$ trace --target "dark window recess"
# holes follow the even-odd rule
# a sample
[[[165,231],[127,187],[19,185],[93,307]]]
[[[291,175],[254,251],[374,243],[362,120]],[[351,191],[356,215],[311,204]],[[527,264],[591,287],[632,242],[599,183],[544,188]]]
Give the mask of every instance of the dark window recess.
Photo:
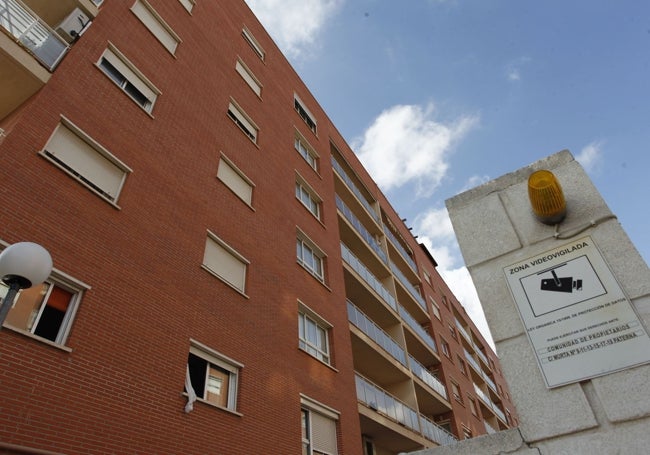
[[[242,130],[249,138],[255,142],[256,138],[254,134],[247,128],[245,124],[240,121],[234,113],[230,110],[228,110],[228,115]]]
[[[296,110],[299,114],[300,116],[314,133],[316,133],[316,123],[314,122],[306,111],[297,99],[295,99],[294,102],[294,106]]]
[[[99,66],[103,69],[106,74],[115,82],[132,98],[141,106],[146,109],[151,105],[150,101],[137,87],[127,80],[125,76],[106,59],[102,58]]]
[[[202,398],[204,397],[205,383],[208,362],[207,361],[191,353],[188,355],[188,365],[192,387],[197,395]]]

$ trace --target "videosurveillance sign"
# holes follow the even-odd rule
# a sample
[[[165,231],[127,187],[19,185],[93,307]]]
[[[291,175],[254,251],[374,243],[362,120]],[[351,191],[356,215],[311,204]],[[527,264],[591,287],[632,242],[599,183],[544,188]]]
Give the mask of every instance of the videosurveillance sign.
[[[645,328],[605,262],[591,237],[585,237],[504,268],[507,280],[533,348],[547,387],[551,388],[587,379],[645,363],[650,362],[650,339]]]

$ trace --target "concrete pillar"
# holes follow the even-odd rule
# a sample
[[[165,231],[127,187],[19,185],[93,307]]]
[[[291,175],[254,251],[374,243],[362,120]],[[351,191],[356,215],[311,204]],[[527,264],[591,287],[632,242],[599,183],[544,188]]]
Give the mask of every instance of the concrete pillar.
[[[646,327],[650,326],[650,271],[645,263],[580,165],[568,151],[563,151],[449,199],[446,203],[462,253],[475,285],[486,315],[520,420],[520,429],[509,430],[507,437],[500,433],[459,443],[455,453],[525,453],[529,450],[542,454],[620,453],[645,454],[650,450],[650,367],[644,360],[649,353]],[[519,307],[520,301],[505,273],[511,264],[520,264],[585,236],[599,251],[590,258],[602,257],[608,272],[614,277],[626,297],[623,302],[638,325],[637,339],[621,342],[619,346],[632,346],[620,356],[632,355],[635,366],[620,368],[616,371],[559,386],[545,383],[539,348],[531,343],[535,328],[525,327]],[[558,229],[561,236],[586,228],[576,236],[562,240],[555,237],[555,228],[538,222],[531,211],[527,190],[527,179],[532,172],[541,169],[551,170],[562,184],[569,213]],[[614,324],[599,333],[584,330],[596,340],[580,342],[580,333],[559,339],[594,349],[582,370],[589,370],[594,362],[615,363],[619,358],[607,360],[606,349],[599,349],[601,340],[616,338],[611,333],[628,327]],[[581,331],[579,322],[561,321],[557,327],[575,327],[577,332]],[[442,455],[446,449],[440,448],[416,453]],[[473,452],[462,452],[467,444],[483,444],[482,448],[472,447]],[[598,314],[604,315],[610,309],[601,309]],[[582,371],[568,372],[579,377]],[[585,308],[583,302],[574,308]]]

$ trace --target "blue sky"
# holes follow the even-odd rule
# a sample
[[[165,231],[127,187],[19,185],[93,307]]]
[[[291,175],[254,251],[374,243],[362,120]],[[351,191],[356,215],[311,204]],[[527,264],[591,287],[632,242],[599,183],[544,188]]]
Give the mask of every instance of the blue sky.
[[[393,204],[422,242],[426,243],[440,264],[438,269],[483,332],[486,326],[444,208],[444,200],[481,183],[520,168],[562,149],[569,149],[582,164],[645,259],[650,260],[650,240],[646,234],[650,220],[648,178],[650,164],[650,2],[626,0],[525,1],[478,0],[246,0]]]

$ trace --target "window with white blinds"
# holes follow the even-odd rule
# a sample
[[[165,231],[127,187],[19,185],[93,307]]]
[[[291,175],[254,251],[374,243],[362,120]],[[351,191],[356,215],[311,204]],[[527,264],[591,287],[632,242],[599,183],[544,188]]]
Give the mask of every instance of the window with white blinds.
[[[132,170],[66,118],[62,118],[60,123],[55,130],[41,154],[60,168],[97,194],[113,203],[115,203],[128,173]]]
[[[214,234],[208,231],[208,235],[206,242],[203,263],[203,267],[226,283],[241,293],[245,293],[246,275],[247,268],[249,261],[242,256],[235,250]]]
[[[146,0],[136,0],[131,10],[145,26],[168,51],[174,55],[176,48],[181,40],[178,36],[172,29]]]
[[[238,59],[236,63],[235,68],[237,72],[257,95],[261,96],[262,89],[262,85],[258,80],[253,74],[251,70],[245,65],[241,59]]]
[[[338,455],[337,442],[337,434],[336,427],[339,416],[338,412],[308,397],[301,395],[303,436],[303,453],[310,455],[322,454],[331,455]]]
[[[217,178],[225,184],[230,190],[247,204],[250,206],[252,205],[252,197],[254,185],[250,179],[244,175],[242,171],[233,164],[229,159],[222,155],[218,166]]]

